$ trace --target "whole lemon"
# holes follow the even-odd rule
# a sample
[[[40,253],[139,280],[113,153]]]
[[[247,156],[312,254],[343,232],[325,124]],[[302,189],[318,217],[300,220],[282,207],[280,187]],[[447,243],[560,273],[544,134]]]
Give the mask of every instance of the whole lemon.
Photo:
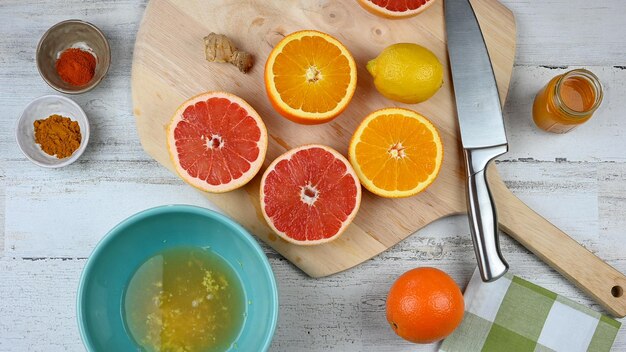
[[[378,57],[368,62],[367,69],[373,77],[376,89],[384,96],[392,100],[412,104],[423,102],[431,97],[439,90],[443,83],[443,67],[437,57],[428,49],[419,45],[410,43],[398,43],[387,47],[380,53]]]

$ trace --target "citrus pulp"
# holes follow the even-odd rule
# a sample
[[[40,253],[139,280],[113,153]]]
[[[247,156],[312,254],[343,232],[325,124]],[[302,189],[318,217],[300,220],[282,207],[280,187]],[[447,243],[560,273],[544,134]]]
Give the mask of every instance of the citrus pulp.
[[[193,186],[207,192],[219,193],[229,191],[245,185],[259,172],[265,157],[268,140],[266,127],[261,118],[249,104],[237,96],[223,92],[207,92],[185,101],[176,111],[167,130],[167,142],[170,157],[178,174],[184,180]]]
[[[415,16],[428,8],[436,0],[358,0],[359,4],[369,12],[379,16],[395,19],[398,18],[403,18]]]
[[[336,238],[345,230],[355,217],[359,207],[361,198],[361,188],[357,177],[349,162],[341,154],[329,147],[321,145],[306,145],[286,152],[271,163],[262,177],[260,191],[260,198],[263,215],[270,227],[282,238],[292,243],[306,245],[311,245],[327,242]]]
[[[438,175],[443,161],[443,145],[438,130],[428,119],[414,111],[400,108],[386,108],[374,112],[367,116],[357,128],[352,137],[349,148],[349,158],[363,186],[373,193],[383,197],[394,198],[412,196],[422,191],[432,184]]]
[[[355,61],[346,47],[336,39],[327,34],[312,30],[305,30],[290,34],[281,40],[274,48],[267,59],[265,69],[265,86],[270,101],[275,109],[283,116],[293,121],[304,124],[317,124],[329,121],[339,115],[348,105],[356,88],[357,73]]]

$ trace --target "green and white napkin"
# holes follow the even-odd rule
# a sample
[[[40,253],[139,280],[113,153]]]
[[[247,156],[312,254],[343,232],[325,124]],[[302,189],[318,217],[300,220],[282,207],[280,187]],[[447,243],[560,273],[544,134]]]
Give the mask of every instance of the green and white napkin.
[[[457,330],[444,341],[440,348],[440,352],[503,351],[509,352],[578,351],[609,351],[620,327],[621,323],[562,296],[515,276],[508,274],[492,283],[483,283],[476,270],[464,294],[466,307],[465,315],[462,323]]]

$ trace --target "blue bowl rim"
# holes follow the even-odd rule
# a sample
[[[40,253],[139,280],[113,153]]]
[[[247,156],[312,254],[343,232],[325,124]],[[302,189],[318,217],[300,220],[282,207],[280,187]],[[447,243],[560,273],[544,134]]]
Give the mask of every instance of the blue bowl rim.
[[[76,307],[76,315],[78,323],[81,340],[88,351],[95,351],[91,341],[87,334],[82,317],[83,313],[82,308],[82,299],[86,278],[93,269],[94,257],[120,232],[131,225],[152,216],[158,215],[171,212],[184,212],[206,216],[210,218],[226,224],[242,236],[254,249],[260,256],[265,270],[268,274],[273,297],[274,309],[272,309],[271,324],[269,332],[265,338],[260,351],[266,351],[268,350],[274,336],[278,318],[279,305],[278,296],[278,290],[274,274],[268,259],[261,247],[250,233],[238,223],[224,215],[209,209],[197,206],[177,204],[159,206],[147,209],[134,214],[125,219],[116,225],[110,230],[106,234],[96,245],[89,256],[80,276],[77,294]]]

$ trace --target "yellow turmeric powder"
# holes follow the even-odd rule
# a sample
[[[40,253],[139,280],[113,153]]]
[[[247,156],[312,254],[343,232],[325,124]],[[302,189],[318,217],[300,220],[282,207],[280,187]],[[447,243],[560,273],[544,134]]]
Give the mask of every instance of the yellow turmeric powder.
[[[81,135],[79,123],[68,118],[55,114],[45,119],[34,121],[35,136],[35,140],[41,147],[44,152],[60,159],[71,156],[79,147],[81,142]]]

